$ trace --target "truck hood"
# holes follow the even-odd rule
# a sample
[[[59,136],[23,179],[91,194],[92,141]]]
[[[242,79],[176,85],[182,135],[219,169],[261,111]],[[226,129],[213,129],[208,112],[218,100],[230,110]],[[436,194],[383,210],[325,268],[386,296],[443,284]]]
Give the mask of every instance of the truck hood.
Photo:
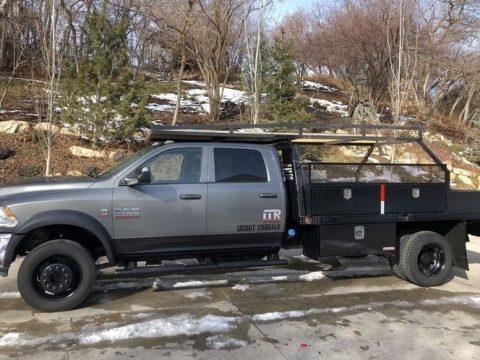
[[[62,190],[78,190],[85,189],[91,186],[96,180],[86,176],[80,177],[47,177],[27,179],[8,184],[0,187],[0,201],[13,198],[17,195],[24,195],[28,193],[44,192],[48,192]]]

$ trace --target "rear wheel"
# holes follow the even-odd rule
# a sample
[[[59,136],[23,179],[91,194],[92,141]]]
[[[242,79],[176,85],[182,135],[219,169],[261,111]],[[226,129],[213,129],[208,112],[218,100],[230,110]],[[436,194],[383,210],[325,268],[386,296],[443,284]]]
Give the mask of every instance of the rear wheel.
[[[78,306],[87,298],[93,287],[96,271],[92,257],[88,250],[78,243],[67,240],[54,240],[40,245],[29,253],[20,266],[17,281],[19,292],[26,303],[35,309],[46,312],[51,312],[69,310]]]
[[[405,275],[408,280],[417,285],[427,287],[438,286],[444,284],[450,279],[453,263],[452,251],[448,242],[443,236],[437,233],[429,231],[422,231],[409,236],[402,245],[400,253],[399,269]]]

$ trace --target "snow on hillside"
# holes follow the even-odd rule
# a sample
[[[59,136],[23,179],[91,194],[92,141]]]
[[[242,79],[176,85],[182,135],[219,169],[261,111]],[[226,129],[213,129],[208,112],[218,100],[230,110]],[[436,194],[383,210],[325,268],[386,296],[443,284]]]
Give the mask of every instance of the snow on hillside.
[[[306,90],[313,90],[317,91],[318,90],[327,92],[331,92],[331,93],[339,91],[336,89],[317,82],[309,81],[303,81],[303,88]]]
[[[341,103],[343,102],[337,101],[331,101],[323,99],[317,98],[310,98],[310,104],[313,106],[317,105],[318,106],[325,108],[326,111],[332,113],[336,113],[343,117],[348,117],[349,115],[348,109],[348,105]]]
[[[186,83],[201,87],[185,91],[182,97],[180,105],[183,112],[192,113],[196,113],[200,112],[209,113],[210,109],[207,91],[203,88],[205,87],[204,83],[196,81],[183,81]],[[160,94],[155,94],[151,97],[162,101],[162,104],[153,103],[147,104],[147,109],[154,111],[170,112],[174,112],[177,99],[177,95],[174,93],[164,93]],[[222,102],[231,102],[238,105],[248,103],[248,97],[245,91],[238,90],[226,87],[223,90]]]
[[[196,88],[184,91],[184,94],[181,99],[180,106],[181,110],[186,113],[210,113],[210,108],[207,93],[203,82],[191,80],[183,80],[184,83],[198,87]],[[159,103],[152,102],[147,105],[148,110],[162,112],[174,112],[177,99],[176,93],[164,93],[151,95],[151,98],[159,100]],[[348,116],[348,106],[340,101],[330,101],[322,98],[320,93],[318,97],[310,98],[310,102],[311,106],[317,105],[325,109],[325,111],[338,114],[343,117]],[[245,91],[235,89],[226,86],[223,90],[222,103],[230,102],[237,105],[248,104],[250,98]],[[303,85],[306,90],[319,90],[331,93],[340,91],[320,83],[309,81],[304,81]]]

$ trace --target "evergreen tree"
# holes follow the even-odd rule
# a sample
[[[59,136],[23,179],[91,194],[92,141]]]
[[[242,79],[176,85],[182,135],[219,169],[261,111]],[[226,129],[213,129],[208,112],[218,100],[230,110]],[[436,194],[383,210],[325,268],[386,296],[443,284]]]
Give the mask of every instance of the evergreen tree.
[[[309,115],[303,109],[306,104],[303,100],[297,97],[298,87],[297,89],[295,74],[295,65],[293,60],[292,47],[290,43],[282,36],[277,36],[274,41],[271,51],[271,61],[269,75],[267,81],[268,104],[274,120],[279,121],[299,121],[308,119]]]
[[[109,18],[106,5],[102,10],[93,12],[86,21],[86,34],[85,55],[80,62],[78,72],[73,64],[66,69],[65,84],[66,95],[63,100],[62,120],[72,124],[78,124],[82,133],[88,136],[95,146],[102,137],[118,139],[132,135],[135,130],[144,123],[146,98],[140,98],[139,93],[143,84],[142,79],[136,79],[128,62],[127,39],[128,21],[114,22]]]

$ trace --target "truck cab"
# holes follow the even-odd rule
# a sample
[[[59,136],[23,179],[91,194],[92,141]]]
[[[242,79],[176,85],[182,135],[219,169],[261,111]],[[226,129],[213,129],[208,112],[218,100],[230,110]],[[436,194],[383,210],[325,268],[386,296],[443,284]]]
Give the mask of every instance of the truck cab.
[[[176,257],[181,254],[198,257],[223,257],[243,255],[247,253],[260,258],[279,250],[285,225],[286,201],[282,175],[277,153],[273,146],[230,143],[226,144],[196,143],[185,142],[164,145],[119,173],[114,179],[111,212],[113,216],[113,235],[118,257],[152,257],[158,259]]]

